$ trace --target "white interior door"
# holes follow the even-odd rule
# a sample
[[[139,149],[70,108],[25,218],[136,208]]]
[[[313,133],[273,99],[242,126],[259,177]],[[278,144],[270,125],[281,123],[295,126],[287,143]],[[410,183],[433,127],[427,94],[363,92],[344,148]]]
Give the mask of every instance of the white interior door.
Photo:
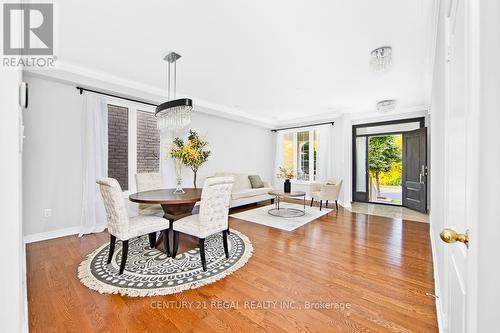
[[[470,125],[474,123],[477,110],[474,106],[472,93],[475,82],[473,78],[474,59],[471,52],[472,32],[469,5],[475,0],[450,0],[445,22],[445,32],[447,47],[446,81],[445,134],[445,203],[445,226],[459,234],[475,231],[475,219],[469,218],[471,210],[475,209],[469,199],[471,195],[477,194],[474,184],[474,169],[470,163],[475,151],[474,143],[475,127]],[[474,261],[469,248],[465,243],[459,241],[445,245],[444,256],[445,283],[441,286],[442,298],[445,316],[444,321],[446,331],[456,333],[469,332],[472,304],[468,301],[475,291],[471,286],[470,274],[474,273],[470,267]]]

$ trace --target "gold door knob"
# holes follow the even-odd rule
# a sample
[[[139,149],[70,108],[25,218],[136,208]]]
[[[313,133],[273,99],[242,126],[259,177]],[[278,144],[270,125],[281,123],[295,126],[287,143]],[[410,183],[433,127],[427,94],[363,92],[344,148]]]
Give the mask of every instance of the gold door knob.
[[[446,228],[445,230],[444,228],[440,234],[441,239],[445,242],[448,243],[462,242],[463,243],[468,247],[469,238],[468,231],[465,232],[465,234],[458,234],[455,230]]]

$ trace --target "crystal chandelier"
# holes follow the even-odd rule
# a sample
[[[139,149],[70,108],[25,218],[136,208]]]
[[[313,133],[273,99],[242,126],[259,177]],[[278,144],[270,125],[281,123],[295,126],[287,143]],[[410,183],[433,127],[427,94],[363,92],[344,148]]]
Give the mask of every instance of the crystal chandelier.
[[[393,111],[395,108],[396,104],[396,100],[381,100],[383,101],[379,101],[376,105],[377,110],[380,112],[384,112]]]
[[[391,65],[392,63],[392,47],[388,46],[384,46],[376,49],[371,52],[371,67],[376,71],[384,71],[388,69]]]
[[[171,52],[163,59],[168,62],[168,101],[157,106],[155,113],[157,120],[157,128],[160,130],[164,129],[169,130],[178,130],[184,128],[191,123],[192,99],[186,98],[176,99],[176,62],[181,56],[175,52]],[[173,81],[174,89],[173,100],[170,100],[171,72],[171,64],[173,64]]]

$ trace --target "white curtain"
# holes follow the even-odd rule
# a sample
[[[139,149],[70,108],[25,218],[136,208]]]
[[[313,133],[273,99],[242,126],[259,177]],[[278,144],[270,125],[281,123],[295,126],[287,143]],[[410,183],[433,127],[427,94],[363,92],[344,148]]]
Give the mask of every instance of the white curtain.
[[[329,124],[316,127],[317,143],[317,181],[324,182],[333,177],[333,126]]]
[[[279,188],[283,186],[282,185],[281,180],[278,180],[276,176],[279,172],[279,168],[283,166],[283,143],[284,133],[281,131],[277,131],[275,137],[275,157],[274,166],[271,183],[273,184],[275,188]]]
[[[105,100],[98,96],[87,93],[84,97],[84,103],[82,113],[83,126],[82,141],[83,165],[83,178],[82,209],[79,236],[90,233],[102,232],[106,227],[106,216],[103,201],[96,180],[103,177],[107,177],[108,171],[107,167],[108,157],[108,134],[107,130],[108,118],[107,105]]]

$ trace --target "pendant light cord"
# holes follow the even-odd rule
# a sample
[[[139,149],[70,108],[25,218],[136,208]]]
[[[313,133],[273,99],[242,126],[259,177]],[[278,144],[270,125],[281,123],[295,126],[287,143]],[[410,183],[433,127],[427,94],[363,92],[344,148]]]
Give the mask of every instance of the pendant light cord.
[[[170,75],[170,62],[168,62],[168,76],[167,74],[168,80],[168,84],[167,82],[168,90],[168,96],[167,100],[170,101],[170,80],[171,82]]]
[[[174,100],[176,97],[176,61],[174,61]]]

